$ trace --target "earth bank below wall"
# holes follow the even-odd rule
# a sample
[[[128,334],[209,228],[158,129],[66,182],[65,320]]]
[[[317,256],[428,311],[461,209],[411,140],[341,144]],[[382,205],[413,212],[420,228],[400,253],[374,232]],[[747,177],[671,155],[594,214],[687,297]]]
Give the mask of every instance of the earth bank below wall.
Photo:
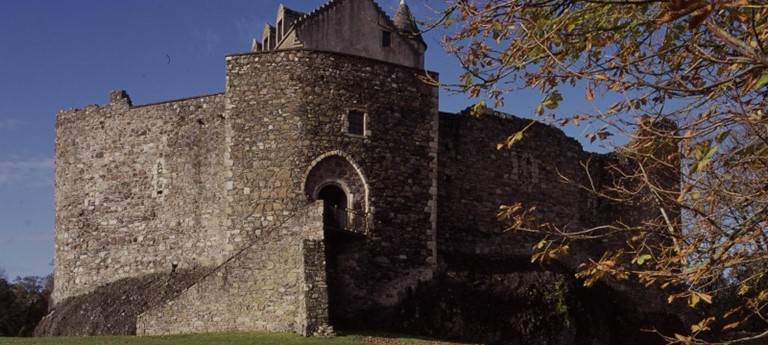
[[[40,322],[34,331],[34,336],[87,336],[130,335],[136,334],[136,322],[138,315],[165,302],[174,298],[181,292],[195,283],[204,273],[203,268],[195,271],[179,271],[173,274],[169,272],[144,275],[139,277],[124,278],[100,287],[89,293],[65,299],[59,303]]]

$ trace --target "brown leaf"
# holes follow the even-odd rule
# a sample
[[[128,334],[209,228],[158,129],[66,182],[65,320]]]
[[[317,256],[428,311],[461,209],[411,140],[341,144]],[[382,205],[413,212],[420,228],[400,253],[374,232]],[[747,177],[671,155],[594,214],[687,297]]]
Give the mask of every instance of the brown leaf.
[[[757,79],[753,76],[750,76],[748,80],[746,82],[743,90],[741,94],[742,98],[744,96],[751,91],[756,84],[757,83]]]
[[[736,1],[724,4],[723,6],[727,8],[732,7],[741,7],[750,5],[748,0],[738,0]]]
[[[586,94],[586,98],[588,101],[592,101],[594,98],[594,96],[591,84],[587,84]]]
[[[689,22],[689,29],[694,29],[702,24],[709,16],[712,12],[712,6],[707,6],[707,7],[693,13],[691,18]]]
[[[668,2],[666,8],[662,8],[663,14],[655,21],[658,27],[685,17],[689,15],[697,16],[701,14],[700,11],[707,12],[707,11],[711,12],[711,5],[707,4],[707,2],[702,0],[675,0]],[[707,13],[704,19],[706,19]]]

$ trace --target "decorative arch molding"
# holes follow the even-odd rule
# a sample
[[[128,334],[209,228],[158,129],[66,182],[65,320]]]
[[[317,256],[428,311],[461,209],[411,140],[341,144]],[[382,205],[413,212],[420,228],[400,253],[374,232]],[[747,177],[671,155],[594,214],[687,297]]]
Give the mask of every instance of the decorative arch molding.
[[[370,189],[367,179],[361,167],[350,155],[343,151],[339,150],[334,150],[322,154],[312,161],[305,171],[302,186],[302,190],[309,193],[311,198],[315,198],[321,188],[329,184],[338,184],[346,193],[351,194],[355,193],[348,183],[349,182],[341,179],[329,178],[324,179],[313,187],[311,191],[308,190],[309,186],[310,175],[316,167],[326,160],[336,157],[340,158],[347,162],[352,168],[361,182],[363,194],[363,206],[365,214],[371,212],[369,193]]]
[[[337,179],[324,179],[314,187],[311,193],[311,197],[316,200],[317,200],[321,190],[327,186],[334,186],[339,187],[349,198],[346,207],[351,209],[355,194],[352,189],[345,181]]]

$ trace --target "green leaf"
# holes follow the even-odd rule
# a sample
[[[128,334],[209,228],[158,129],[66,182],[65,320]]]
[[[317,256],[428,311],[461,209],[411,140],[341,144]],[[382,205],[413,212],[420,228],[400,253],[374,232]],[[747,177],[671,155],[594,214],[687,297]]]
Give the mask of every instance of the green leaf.
[[[633,263],[635,263],[639,265],[643,265],[645,261],[649,260],[652,258],[651,255],[647,254],[645,254],[634,258],[633,261]]]
[[[760,78],[755,85],[755,88],[759,88],[767,84],[768,84],[768,71],[764,71],[761,76]]]
[[[542,103],[542,105],[548,108],[549,109],[555,109],[559,106],[559,102],[563,100],[563,98],[559,91],[555,90],[556,91],[553,91],[547,95]]]
[[[487,108],[485,101],[479,101],[477,104],[472,107],[471,114],[476,117],[478,117],[482,116],[485,112]]]
[[[516,143],[517,142],[523,139],[524,133],[523,131],[518,131],[512,136],[508,139],[508,145],[506,146],[510,147]]]
[[[717,143],[721,143],[730,136],[731,132],[732,131],[728,130],[718,134],[715,139]]]
[[[707,154],[698,162],[696,171],[701,171],[711,160],[712,156],[718,151],[720,145],[716,145],[707,152]]]

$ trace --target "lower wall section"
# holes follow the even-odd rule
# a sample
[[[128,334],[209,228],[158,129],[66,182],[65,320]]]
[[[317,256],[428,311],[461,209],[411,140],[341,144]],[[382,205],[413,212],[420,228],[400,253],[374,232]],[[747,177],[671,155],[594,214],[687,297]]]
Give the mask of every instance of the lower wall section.
[[[305,336],[308,336],[319,330],[320,326],[329,326],[329,315],[328,290],[326,272],[325,246],[323,241],[315,240],[304,240],[302,245],[304,278],[303,293],[299,294],[301,310],[300,308],[298,328],[295,330]]]
[[[365,329],[422,336],[473,343],[519,345],[537,345],[558,344],[562,345],[603,344],[650,345],[667,343],[658,334],[641,330],[656,329],[665,334],[683,333],[686,329],[675,307],[665,303],[662,295],[652,296],[652,289],[641,290],[645,294],[628,294],[601,283],[589,288],[583,287],[583,282],[575,278],[572,271],[556,265],[543,266],[530,263],[529,256],[509,257],[491,257],[471,254],[464,256],[442,256],[441,270],[436,272],[432,280],[423,282],[409,290],[408,294],[396,304],[367,315]],[[685,307],[684,302],[675,305]],[[646,308],[655,304],[657,308]]]
[[[327,290],[325,282],[322,211],[322,202],[307,206],[282,224],[270,229],[265,229],[262,236],[255,238],[251,244],[174,299],[139,316],[136,327],[137,335],[149,335],[240,331],[244,332],[261,331],[311,333],[319,326],[327,323]]]

